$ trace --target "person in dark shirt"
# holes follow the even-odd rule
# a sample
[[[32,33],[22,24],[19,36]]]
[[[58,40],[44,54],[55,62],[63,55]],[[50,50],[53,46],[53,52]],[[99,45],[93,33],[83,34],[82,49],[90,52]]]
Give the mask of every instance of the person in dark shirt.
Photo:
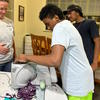
[[[98,28],[96,24],[95,20],[89,19],[85,19],[83,16],[82,10],[80,6],[73,4],[71,5],[69,5],[66,11],[62,12],[65,14],[63,15],[67,15],[67,17],[72,23],[73,21],[73,25],[76,27],[80,34],[82,38],[85,51],[90,64],[91,64],[91,66],[93,70],[97,69],[98,60],[98,56],[100,51],[100,40]]]

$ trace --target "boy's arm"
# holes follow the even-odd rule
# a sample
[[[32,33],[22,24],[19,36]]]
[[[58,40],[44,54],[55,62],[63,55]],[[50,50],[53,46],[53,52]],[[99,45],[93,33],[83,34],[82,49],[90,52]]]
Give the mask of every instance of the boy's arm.
[[[98,65],[98,59],[100,51],[100,37],[96,37],[98,38],[94,38],[95,47],[94,50],[94,54],[93,63],[91,65],[93,70],[96,70]]]
[[[22,62],[26,61],[27,62],[28,61],[35,62],[35,63],[47,66],[52,66],[56,67],[56,68],[60,66],[63,56],[64,52],[64,46],[58,45],[56,45],[51,48],[51,53],[49,55],[45,55],[41,56],[43,55],[39,56],[33,55],[29,56],[31,55],[26,55],[22,54],[19,56],[20,57],[15,60],[17,61],[22,61]]]

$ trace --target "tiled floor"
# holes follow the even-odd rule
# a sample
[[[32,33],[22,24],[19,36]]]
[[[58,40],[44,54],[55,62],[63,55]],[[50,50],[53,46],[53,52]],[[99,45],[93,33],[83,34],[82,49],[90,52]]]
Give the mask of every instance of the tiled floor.
[[[94,93],[93,100],[100,100],[100,84],[95,84],[95,89]]]

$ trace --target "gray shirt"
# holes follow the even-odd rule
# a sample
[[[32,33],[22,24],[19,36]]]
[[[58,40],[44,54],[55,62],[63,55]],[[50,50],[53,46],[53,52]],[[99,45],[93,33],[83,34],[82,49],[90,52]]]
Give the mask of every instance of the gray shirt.
[[[10,61],[13,57],[13,47],[12,49],[13,41],[13,24],[11,20],[5,17],[3,20],[0,20],[0,43],[6,44],[5,45],[5,47],[9,48],[9,51],[6,55],[0,54],[0,64],[6,63],[6,62]]]

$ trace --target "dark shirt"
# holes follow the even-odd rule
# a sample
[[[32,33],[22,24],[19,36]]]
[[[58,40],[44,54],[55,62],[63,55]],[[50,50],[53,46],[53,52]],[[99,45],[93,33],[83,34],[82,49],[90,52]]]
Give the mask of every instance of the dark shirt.
[[[94,55],[94,47],[95,45],[93,40],[95,37],[99,37],[99,31],[95,21],[90,19],[87,19],[83,20],[83,21],[79,23],[75,23],[74,26],[76,27],[80,34],[82,38],[85,51],[90,64],[92,64]]]

